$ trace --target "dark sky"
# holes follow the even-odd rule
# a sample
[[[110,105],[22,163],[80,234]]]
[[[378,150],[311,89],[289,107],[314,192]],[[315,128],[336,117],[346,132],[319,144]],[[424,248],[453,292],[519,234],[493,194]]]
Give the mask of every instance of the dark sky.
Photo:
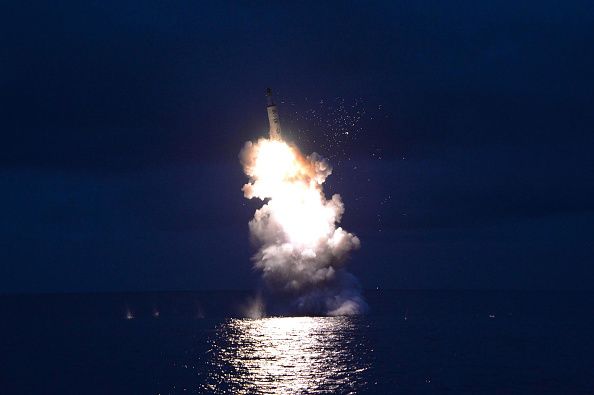
[[[362,249],[355,254],[350,266],[367,288],[457,288],[594,289],[594,7],[590,1],[513,1],[297,2],[238,2],[234,3],[97,1],[23,2],[13,0],[0,4],[0,292],[92,291],[251,288],[258,283],[249,261],[251,254],[247,224],[258,204],[244,199],[240,190],[245,180],[236,157],[243,143],[267,132],[264,91],[269,85],[278,93],[279,111],[288,136],[308,152],[316,150],[336,165],[326,192],[342,194],[346,207],[343,225],[362,239]]]

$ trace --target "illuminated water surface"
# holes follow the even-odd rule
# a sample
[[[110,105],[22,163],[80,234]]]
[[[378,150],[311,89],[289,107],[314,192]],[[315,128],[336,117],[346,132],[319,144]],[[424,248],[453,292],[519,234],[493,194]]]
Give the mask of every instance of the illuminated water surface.
[[[203,388],[204,392],[219,393],[258,394],[354,393],[366,386],[364,372],[370,367],[367,361],[368,353],[364,340],[355,331],[354,317],[276,317],[255,320],[247,319],[232,319],[219,326],[211,341],[208,363],[209,374]]]

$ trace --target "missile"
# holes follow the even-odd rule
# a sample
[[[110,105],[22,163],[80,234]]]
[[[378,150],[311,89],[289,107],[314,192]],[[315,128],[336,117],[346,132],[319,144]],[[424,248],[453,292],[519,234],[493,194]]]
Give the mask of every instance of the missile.
[[[270,127],[269,131],[270,139],[277,140],[281,140],[281,132],[280,121],[276,105],[274,103],[272,96],[272,91],[269,87],[266,92],[267,100],[267,106],[268,118]]]

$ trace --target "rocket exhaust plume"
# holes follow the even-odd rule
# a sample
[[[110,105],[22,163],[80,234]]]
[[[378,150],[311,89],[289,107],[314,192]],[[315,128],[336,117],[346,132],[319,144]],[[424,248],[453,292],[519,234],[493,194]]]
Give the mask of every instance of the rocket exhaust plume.
[[[255,212],[249,226],[253,241],[259,245],[259,250],[253,258],[255,268],[261,272],[269,297],[266,302],[274,314],[308,314],[339,315],[358,314],[364,312],[367,306],[362,296],[357,279],[345,269],[345,264],[352,250],[359,248],[360,242],[356,236],[338,227],[344,208],[340,195],[336,194],[327,199],[321,186],[333,170],[328,162],[315,152],[306,157],[294,146],[282,140],[278,113],[268,89],[268,112],[270,124],[270,139],[262,138],[255,142],[248,141],[240,152],[240,160],[250,181],[242,187],[247,199],[258,198],[266,203]]]

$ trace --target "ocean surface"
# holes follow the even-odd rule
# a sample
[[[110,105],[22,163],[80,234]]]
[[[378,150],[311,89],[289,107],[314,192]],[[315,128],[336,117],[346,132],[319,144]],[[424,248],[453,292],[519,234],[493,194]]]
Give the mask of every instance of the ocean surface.
[[[369,314],[353,317],[274,317],[262,319],[241,319],[241,313],[250,293],[226,292],[116,294],[0,295],[0,394],[439,394],[594,394],[594,294],[574,292],[410,291],[373,291],[365,294],[370,306]]]

